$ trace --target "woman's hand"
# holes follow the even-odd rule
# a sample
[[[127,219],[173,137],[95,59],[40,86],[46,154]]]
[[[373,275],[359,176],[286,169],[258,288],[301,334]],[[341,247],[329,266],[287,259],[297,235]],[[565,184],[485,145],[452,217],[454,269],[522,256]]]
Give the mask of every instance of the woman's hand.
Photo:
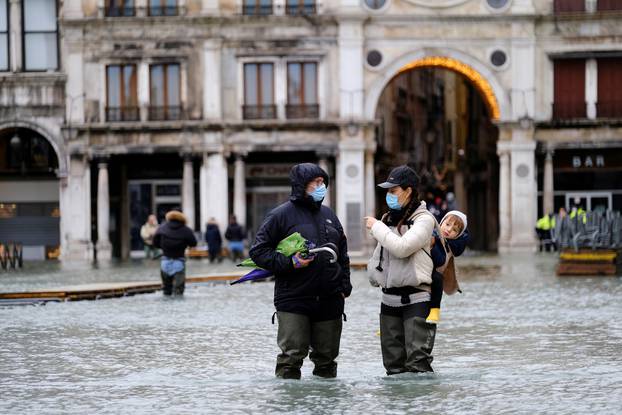
[[[364,219],[366,223],[366,227],[367,229],[371,229],[376,222],[378,221],[377,219],[371,216],[365,216]]]

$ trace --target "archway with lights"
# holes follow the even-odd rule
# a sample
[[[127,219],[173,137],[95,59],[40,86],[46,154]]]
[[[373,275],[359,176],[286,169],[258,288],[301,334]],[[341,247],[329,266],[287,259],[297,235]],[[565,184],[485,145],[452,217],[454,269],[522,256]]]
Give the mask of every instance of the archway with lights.
[[[24,259],[44,259],[55,258],[59,255],[60,237],[60,214],[59,191],[59,156],[50,141],[37,131],[25,127],[19,124],[0,129],[0,175],[2,199],[0,203],[0,244],[18,243],[24,246]]]
[[[472,235],[471,248],[478,250],[496,250],[498,230],[498,158],[496,154],[496,144],[499,134],[496,124],[502,117],[502,105],[492,85],[478,70],[458,59],[434,55],[426,56],[401,64],[391,77],[385,80],[382,90],[378,95],[373,118],[378,122],[375,134],[377,145],[375,160],[376,182],[384,181],[389,170],[398,164],[407,164],[414,168],[421,178],[420,195],[439,220],[445,212],[453,208],[461,210],[467,214]],[[386,209],[383,190],[377,188],[376,203],[379,214]]]

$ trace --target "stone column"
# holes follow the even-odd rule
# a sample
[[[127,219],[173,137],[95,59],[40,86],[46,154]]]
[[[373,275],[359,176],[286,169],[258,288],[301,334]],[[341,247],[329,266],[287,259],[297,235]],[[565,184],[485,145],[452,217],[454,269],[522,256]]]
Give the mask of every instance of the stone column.
[[[107,163],[103,161],[98,163],[98,179],[97,202],[97,233],[98,237],[97,244],[97,259],[111,259],[111,247],[109,237],[110,209],[109,192],[109,183]]]
[[[238,223],[244,227],[246,224],[246,193],[245,170],[245,162],[241,153],[236,156],[234,167],[234,192],[233,211]],[[226,226],[227,222],[222,226]]]
[[[535,152],[536,144],[533,138],[533,128],[512,128],[512,141],[510,145],[511,175],[511,215],[512,221],[510,243],[513,250],[534,251],[537,247],[534,228],[537,217],[537,185],[535,173]]]
[[[500,168],[499,173],[499,233],[498,248],[501,253],[509,249],[509,245],[511,230],[511,210],[510,197],[511,191],[510,162],[509,151],[506,147],[505,142],[498,142],[497,147],[497,153],[499,157]]]
[[[368,148],[365,152],[365,209],[364,214],[366,215],[375,216],[375,209],[376,211],[375,203],[376,199],[375,198],[376,191],[375,193],[375,171],[374,150]]]
[[[586,114],[588,119],[595,119],[597,116],[598,86],[597,59],[587,59],[585,66],[585,98],[587,107],[586,108]]]
[[[553,150],[547,150],[545,160],[544,167],[543,190],[543,214],[547,214],[554,213],[554,180],[553,157]]]
[[[227,162],[222,152],[209,153],[205,152],[203,158],[203,164],[201,168],[200,200],[201,210],[201,229],[203,232],[209,218],[214,217],[222,231],[228,223],[228,179]]]
[[[337,167],[336,172],[337,184],[336,188],[337,202],[337,214],[348,238],[348,243],[351,254],[362,254],[365,248],[363,235],[364,229],[363,220],[365,205],[364,154],[366,146],[360,131],[357,135],[344,138],[340,141]]]
[[[10,28],[9,45],[10,67],[14,72],[18,72],[22,71],[22,57],[23,49],[22,38],[23,40],[22,31],[22,0],[9,0],[9,18],[7,23],[11,22],[9,28]]]
[[[182,193],[182,209],[187,219],[187,225],[193,230],[195,230],[195,208],[194,185],[194,179],[193,162],[190,156],[185,156],[183,166]]]
[[[335,178],[331,177],[327,154],[321,154],[319,157],[318,165],[328,174],[331,180],[331,184],[328,189],[327,193],[322,203],[326,206],[331,207],[331,198],[330,196],[331,192],[331,188],[335,188]]]
[[[220,120],[222,116],[221,88],[222,84],[221,79],[221,41],[216,39],[211,39],[204,42],[203,49],[204,71],[203,80],[203,118],[213,120]]]
[[[70,156],[67,177],[61,179],[60,190],[60,200],[59,205],[61,212],[60,228],[61,246],[61,261],[67,261],[92,259],[93,252],[91,240],[91,202],[90,169],[88,160],[82,156]]]

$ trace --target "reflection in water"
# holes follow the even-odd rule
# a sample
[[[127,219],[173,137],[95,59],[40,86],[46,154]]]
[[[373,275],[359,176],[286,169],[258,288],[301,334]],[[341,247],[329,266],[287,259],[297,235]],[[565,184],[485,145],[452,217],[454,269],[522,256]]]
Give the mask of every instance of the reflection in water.
[[[622,283],[620,278],[555,278],[553,256],[513,256],[479,256],[460,258],[463,294],[445,297],[435,348],[434,374],[406,374],[386,378],[381,361],[378,330],[379,292],[368,285],[364,272],[353,273],[354,291],[346,306],[348,321],[344,325],[338,379],[328,380],[312,377],[312,363],[305,361],[302,381],[274,379],[276,325],[271,325],[273,284],[268,282],[242,286],[216,285],[189,286],[184,299],[166,299],[159,293],[107,300],[48,304],[42,307],[0,308],[0,391],[0,413],[40,412],[87,413],[221,413],[391,413],[417,412],[438,413],[621,413],[622,392],[622,319]],[[78,266],[50,271],[44,275],[30,271],[2,276],[3,287],[51,286],[110,280],[145,280],[157,275],[157,263],[104,266],[91,271]],[[190,275],[202,272],[199,263],[190,262]]]

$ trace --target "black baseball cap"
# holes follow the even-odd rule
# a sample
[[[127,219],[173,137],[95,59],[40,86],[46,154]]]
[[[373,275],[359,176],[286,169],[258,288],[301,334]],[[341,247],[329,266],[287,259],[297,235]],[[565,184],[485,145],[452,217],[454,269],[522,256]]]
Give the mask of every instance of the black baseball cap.
[[[405,165],[403,165],[393,169],[390,173],[386,181],[378,185],[379,187],[387,189],[392,188],[398,186],[405,188],[409,187],[416,188],[418,184],[419,179],[415,171],[411,168]]]

